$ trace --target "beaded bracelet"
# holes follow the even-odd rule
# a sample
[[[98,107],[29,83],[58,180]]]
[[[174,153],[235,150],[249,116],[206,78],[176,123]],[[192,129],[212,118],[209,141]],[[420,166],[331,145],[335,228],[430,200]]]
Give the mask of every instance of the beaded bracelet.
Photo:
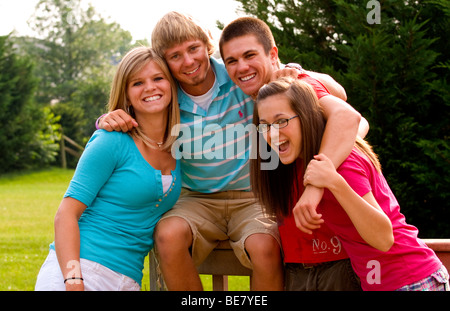
[[[64,280],[64,283],[66,283],[66,281],[71,280],[79,280],[84,281],[84,279],[80,277],[70,277],[72,278],[68,278]]]

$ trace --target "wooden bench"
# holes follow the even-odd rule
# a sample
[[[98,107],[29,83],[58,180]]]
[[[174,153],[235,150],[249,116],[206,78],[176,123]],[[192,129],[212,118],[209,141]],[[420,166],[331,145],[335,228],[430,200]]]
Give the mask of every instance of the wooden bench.
[[[218,245],[198,268],[199,274],[205,274],[212,275],[213,281],[213,290],[228,290],[228,276],[231,275],[250,276],[250,284],[252,272],[251,270],[241,265],[230,246],[229,241],[221,241]],[[449,272],[450,270],[450,239],[422,239],[436,254],[442,262]],[[157,260],[152,249],[149,255],[150,267],[150,290],[155,291],[166,290],[162,275],[159,270]]]
[[[427,245],[429,247],[434,250],[436,254],[448,271],[450,271],[450,239],[422,239]]]
[[[232,249],[228,240],[224,241],[221,241],[205,260],[197,269],[200,274],[212,275],[212,285],[213,291],[221,291],[228,290],[228,276],[232,275],[239,276],[250,276],[250,285],[251,283],[252,270],[245,267],[239,262]],[[150,285],[150,291],[156,291],[167,290],[165,286],[161,271],[158,266],[157,259],[152,249],[149,255]]]

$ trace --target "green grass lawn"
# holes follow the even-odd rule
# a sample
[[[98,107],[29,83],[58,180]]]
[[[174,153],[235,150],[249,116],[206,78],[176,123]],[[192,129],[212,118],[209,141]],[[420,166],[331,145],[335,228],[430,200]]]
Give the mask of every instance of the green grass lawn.
[[[40,268],[48,253],[48,246],[54,239],[53,221],[57,209],[73,174],[73,170],[66,170],[54,168],[48,170],[0,176],[0,291],[29,291],[34,290],[35,281]],[[229,290],[249,290],[249,277],[229,277]],[[142,290],[149,290],[148,261],[146,259],[142,284]],[[201,275],[205,290],[211,290],[211,276]]]

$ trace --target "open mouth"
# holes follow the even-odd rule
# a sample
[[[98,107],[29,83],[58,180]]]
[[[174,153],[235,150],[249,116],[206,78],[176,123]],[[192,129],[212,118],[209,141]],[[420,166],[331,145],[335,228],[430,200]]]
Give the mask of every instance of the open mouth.
[[[192,71],[186,72],[185,73],[185,74],[190,75],[191,75],[197,72],[200,68],[200,66],[196,68]]]
[[[278,142],[274,144],[277,148],[280,154],[284,153],[285,152],[286,152],[289,147],[289,142],[288,140],[284,140],[279,142]]]
[[[239,78],[239,80],[243,81],[241,82],[246,82],[252,79],[256,76],[256,73],[243,77]]]
[[[143,99],[146,102],[150,102],[158,100],[163,96],[160,95],[156,95],[148,97],[147,97]]]

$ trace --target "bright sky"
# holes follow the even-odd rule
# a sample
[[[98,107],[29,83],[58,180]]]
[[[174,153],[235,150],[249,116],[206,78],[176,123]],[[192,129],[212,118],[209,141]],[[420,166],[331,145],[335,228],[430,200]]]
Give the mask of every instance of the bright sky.
[[[234,0],[82,0],[82,4],[86,4],[91,3],[99,14],[110,22],[116,22],[120,24],[122,28],[129,31],[135,40],[145,38],[150,40],[150,35],[153,28],[157,21],[166,13],[170,11],[175,10],[190,14],[200,21],[213,32],[213,36],[217,39],[220,34],[216,27],[216,19],[226,24],[243,14],[241,13],[235,13],[240,4]],[[6,35],[14,30],[20,35],[33,35],[32,31],[26,22],[34,13],[35,7],[39,0],[22,0],[18,1],[10,0],[0,0],[0,36]]]

